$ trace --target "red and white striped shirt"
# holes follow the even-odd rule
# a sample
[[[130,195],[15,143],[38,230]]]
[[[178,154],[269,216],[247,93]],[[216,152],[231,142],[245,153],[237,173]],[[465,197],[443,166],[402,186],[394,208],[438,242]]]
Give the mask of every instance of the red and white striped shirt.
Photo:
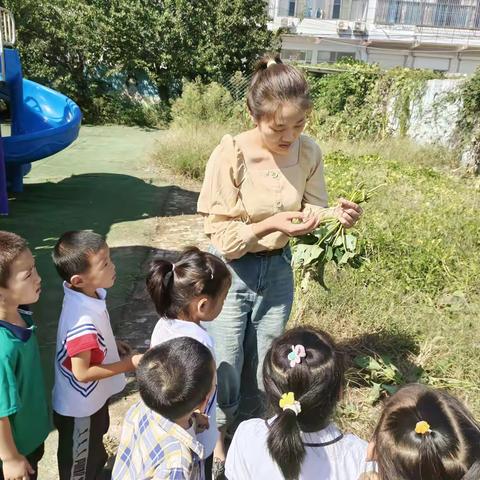
[[[55,382],[53,392],[53,409],[61,415],[75,417],[84,417],[92,415],[100,409],[111,396],[122,391],[125,386],[125,376],[121,374],[103,380],[88,382],[79,382],[73,374],[71,366],[71,358],[85,351],[91,351],[91,365],[108,364],[120,361],[106,306],[106,292],[103,288],[97,290],[98,299],[90,297],[84,294],[71,289],[68,284],[64,283],[64,299],[58,327],[55,363]]]

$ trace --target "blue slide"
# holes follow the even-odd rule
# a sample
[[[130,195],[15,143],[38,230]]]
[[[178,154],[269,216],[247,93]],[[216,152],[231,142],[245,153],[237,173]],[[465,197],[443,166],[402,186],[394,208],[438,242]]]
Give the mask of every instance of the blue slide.
[[[0,138],[0,214],[8,214],[6,188],[12,192],[21,192],[23,188],[23,176],[30,170],[31,162],[45,158],[58,152],[70,145],[78,136],[82,117],[80,109],[72,100],[58,92],[34,82],[24,79],[22,73],[20,58],[17,50],[12,48],[4,48],[3,53],[5,66],[4,70],[5,78],[0,84],[0,97],[9,104],[11,116],[11,136]]]

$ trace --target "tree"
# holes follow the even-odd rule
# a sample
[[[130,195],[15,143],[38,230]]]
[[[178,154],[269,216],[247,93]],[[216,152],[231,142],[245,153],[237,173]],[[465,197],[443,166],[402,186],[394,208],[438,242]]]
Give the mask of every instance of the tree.
[[[237,71],[248,73],[252,71],[254,63],[260,54],[272,49],[279,50],[279,43],[273,33],[267,29],[267,2],[260,0],[215,0],[213,4],[211,20],[208,24],[207,34],[200,39],[199,52],[199,69],[206,78],[212,78],[218,81],[222,81]]]
[[[112,94],[113,86],[127,77],[146,78],[165,99],[180,91],[183,79],[193,80],[198,77],[205,81],[226,79],[237,70],[250,71],[258,54],[273,47],[274,35],[267,30],[266,2],[261,0],[5,0],[5,6],[13,12],[17,24],[18,42],[26,76],[59,90],[70,96],[79,103],[88,121],[95,121],[101,116],[99,110],[113,100]]]

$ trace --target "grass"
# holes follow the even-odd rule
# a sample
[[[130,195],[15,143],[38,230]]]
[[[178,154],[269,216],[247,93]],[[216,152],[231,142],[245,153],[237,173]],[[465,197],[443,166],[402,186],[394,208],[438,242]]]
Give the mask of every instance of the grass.
[[[365,182],[367,188],[385,184],[379,193],[365,206],[365,214],[359,228],[364,237],[368,261],[358,270],[328,268],[326,275],[329,292],[312,282],[306,292],[298,290],[290,325],[313,324],[331,333],[340,343],[346,354],[348,366],[348,386],[337,420],[349,430],[366,437],[370,434],[379,410],[379,404],[372,405],[372,372],[354,366],[354,360],[359,354],[378,358],[387,355],[400,371],[403,382],[421,381],[436,387],[447,388],[466,402],[480,419],[480,371],[477,366],[480,355],[480,330],[478,326],[480,311],[480,219],[480,184],[475,178],[462,176],[455,171],[456,161],[453,153],[439,148],[417,146],[405,139],[390,139],[382,142],[332,142],[321,145],[325,155],[325,168],[330,198],[334,199],[360,182]],[[169,131],[159,146],[157,160],[188,176],[201,179],[206,160],[228,127],[215,125],[206,125],[193,128]]]
[[[218,145],[222,137],[227,133],[232,133],[224,125],[210,124],[198,126],[174,127],[170,129],[164,134],[159,142],[159,147],[155,159],[159,164],[168,166],[176,173],[195,179],[202,179],[207,161],[215,146]]]
[[[476,415],[480,417],[480,372],[477,367],[480,350],[480,332],[478,328],[480,281],[480,222],[478,218],[480,201],[476,179],[456,176],[445,171],[451,160],[450,155],[429,154],[427,149],[409,145],[393,140],[392,145],[384,144],[386,155],[366,154],[368,146],[349,147],[364,155],[351,155],[332,149],[325,156],[325,168],[329,192],[332,199],[362,180],[368,189],[382,183],[386,186],[365,206],[365,215],[359,227],[364,237],[369,261],[358,270],[329,268],[325,279],[331,290],[327,291],[312,283],[305,295],[297,290],[295,310],[291,324],[309,323],[326,330],[339,340],[347,355],[349,388],[346,393],[346,413],[340,417],[350,428],[363,435],[370,433],[376,410],[369,402],[368,372],[360,372],[352,364],[356,355],[365,354],[375,357],[387,354],[400,370],[406,382],[421,381],[436,387],[446,387],[465,399]],[[374,145],[370,151],[382,152],[382,146]]]

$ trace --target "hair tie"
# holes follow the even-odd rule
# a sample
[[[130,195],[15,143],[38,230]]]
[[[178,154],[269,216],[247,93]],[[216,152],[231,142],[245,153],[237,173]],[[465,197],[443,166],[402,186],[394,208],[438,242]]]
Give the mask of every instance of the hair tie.
[[[279,405],[282,409],[283,411],[288,410],[290,410],[294,412],[297,417],[300,412],[301,412],[301,406],[300,402],[295,400],[295,397],[293,392],[287,392],[289,393],[284,393],[281,397],[279,401]]]
[[[276,65],[277,63],[278,62],[274,59],[270,59],[267,63],[267,68],[271,67],[272,65]]]
[[[424,421],[420,421],[416,423],[415,429],[415,433],[417,434],[424,435],[432,433],[431,427],[430,426],[428,422]]]
[[[299,344],[295,346],[292,345],[292,350],[288,355],[288,359],[290,362],[290,367],[295,367],[295,365],[300,364],[302,360],[301,359],[306,357],[306,352],[304,346],[300,344]]]

